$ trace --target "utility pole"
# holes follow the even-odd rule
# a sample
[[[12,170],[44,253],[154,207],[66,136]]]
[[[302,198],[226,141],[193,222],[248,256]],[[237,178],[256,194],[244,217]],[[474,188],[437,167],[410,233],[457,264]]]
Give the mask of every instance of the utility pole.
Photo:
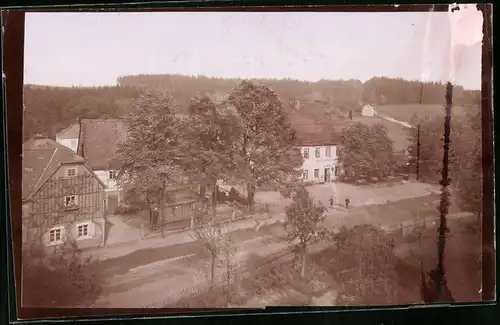
[[[417,127],[417,153],[416,170],[416,177],[417,183],[419,180],[419,169],[420,161],[420,124],[418,124]]]

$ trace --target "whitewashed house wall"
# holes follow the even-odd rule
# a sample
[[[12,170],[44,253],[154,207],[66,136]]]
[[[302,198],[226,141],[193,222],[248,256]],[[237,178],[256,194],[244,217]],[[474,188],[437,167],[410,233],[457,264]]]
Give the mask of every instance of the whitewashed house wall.
[[[337,178],[338,168],[338,152],[336,145],[324,146],[305,146],[299,147],[304,158],[304,161],[301,169],[303,173],[303,180],[307,182],[321,183],[324,182],[333,181]],[[329,174],[329,175],[325,181],[325,168]],[[319,157],[316,156],[316,149],[319,149]],[[327,155],[327,148],[329,148],[329,155]]]

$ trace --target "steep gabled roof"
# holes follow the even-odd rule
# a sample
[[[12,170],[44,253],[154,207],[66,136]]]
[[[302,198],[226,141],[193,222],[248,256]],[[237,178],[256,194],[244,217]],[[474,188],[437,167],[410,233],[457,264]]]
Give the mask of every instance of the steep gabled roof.
[[[79,141],[78,154],[84,157],[87,164],[92,170],[106,170],[110,168],[108,163],[118,148],[118,146],[126,137],[127,128],[125,122],[119,119],[84,119],[80,121],[81,125]]]
[[[83,163],[84,159],[76,154],[70,149],[60,144],[53,140],[39,135],[36,135],[23,144],[23,156],[22,162],[23,166],[22,183],[22,194],[23,200],[28,199],[30,195],[36,191],[57,169],[62,163]]]

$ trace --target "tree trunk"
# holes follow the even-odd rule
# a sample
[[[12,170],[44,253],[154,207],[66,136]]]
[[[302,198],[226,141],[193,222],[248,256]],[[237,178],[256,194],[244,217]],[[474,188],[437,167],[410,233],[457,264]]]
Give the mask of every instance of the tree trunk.
[[[215,280],[215,265],[216,255],[213,253],[211,253],[211,263],[210,268],[211,266],[210,275],[210,282],[212,287],[214,286]]]
[[[162,189],[161,194],[160,209],[159,214],[161,215],[160,220],[161,224],[160,226],[161,232],[161,236],[164,237],[164,223],[165,217],[164,219],[165,210],[164,206],[165,196],[165,189]]]
[[[227,290],[227,294],[226,301],[227,299],[226,305],[229,305],[231,298],[231,291],[230,266],[230,261],[229,254],[226,259],[226,264]]]
[[[302,258],[301,273],[301,277],[304,277],[305,275],[306,258],[306,252],[307,254],[306,247],[305,245],[302,249]]]
[[[251,183],[247,183],[247,198],[248,210],[251,214],[254,210],[254,202],[255,190],[255,186]]]
[[[206,193],[206,185],[204,184],[202,185],[200,185],[200,196],[205,197]]]
[[[211,201],[212,207],[212,219],[215,220],[216,218],[217,197],[217,194],[218,188],[216,184],[214,184],[210,187],[212,187],[212,197]]]

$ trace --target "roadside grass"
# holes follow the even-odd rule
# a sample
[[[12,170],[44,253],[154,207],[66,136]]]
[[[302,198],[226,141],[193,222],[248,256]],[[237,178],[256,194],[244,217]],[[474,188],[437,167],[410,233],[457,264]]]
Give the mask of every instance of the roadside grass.
[[[456,302],[476,302],[481,301],[482,265],[481,266],[482,244],[481,233],[474,230],[472,226],[475,221],[473,218],[461,220],[452,220],[449,225],[450,231],[447,237],[445,249],[445,262],[444,264],[450,289]],[[400,266],[402,270],[400,274],[407,277],[406,282],[414,282],[416,277],[420,281],[420,263],[423,265],[425,272],[436,266],[437,260],[437,248],[438,238],[437,227],[424,230],[419,238],[408,238],[405,249],[408,253],[401,258]]]

